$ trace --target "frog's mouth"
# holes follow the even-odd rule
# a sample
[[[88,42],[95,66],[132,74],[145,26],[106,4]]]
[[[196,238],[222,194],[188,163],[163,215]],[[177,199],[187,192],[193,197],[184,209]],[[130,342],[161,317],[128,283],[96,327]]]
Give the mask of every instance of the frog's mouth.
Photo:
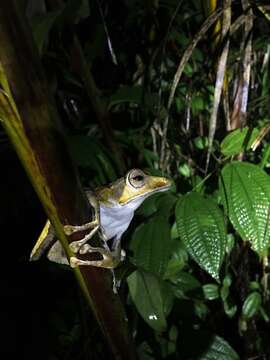
[[[158,177],[152,177],[150,181],[149,182],[149,188],[151,188],[153,189],[152,193],[154,193],[156,191],[164,191],[169,189],[172,185],[172,181],[166,178]]]
[[[168,183],[168,180],[167,183],[164,184],[164,182],[159,182],[155,184],[157,186],[155,186],[157,190],[166,190],[170,188],[171,187],[171,183],[172,182]]]

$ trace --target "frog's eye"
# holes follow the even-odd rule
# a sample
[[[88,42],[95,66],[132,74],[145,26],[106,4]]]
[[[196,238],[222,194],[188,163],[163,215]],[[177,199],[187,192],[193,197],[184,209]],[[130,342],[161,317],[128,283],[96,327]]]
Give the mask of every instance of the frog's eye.
[[[144,186],[145,184],[145,174],[140,170],[134,169],[136,170],[131,170],[129,174],[128,175],[128,182],[132,187],[136,188],[140,188]]]

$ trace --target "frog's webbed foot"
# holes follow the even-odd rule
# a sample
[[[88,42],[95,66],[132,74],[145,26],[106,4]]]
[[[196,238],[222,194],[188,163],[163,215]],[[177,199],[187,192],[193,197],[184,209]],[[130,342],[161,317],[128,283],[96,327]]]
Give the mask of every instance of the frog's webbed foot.
[[[71,242],[69,246],[71,250],[75,253],[80,253],[80,249],[84,247],[89,240],[94,236],[99,229],[100,225],[99,226],[99,221],[95,220],[94,221],[84,224],[80,226],[65,225],[64,228],[66,235],[70,235],[77,232],[86,230],[90,229],[92,230],[81,239],[80,240]]]
[[[102,260],[83,260],[76,257],[70,257],[70,266],[74,268],[78,266],[92,266],[106,268],[111,270],[113,279],[113,289],[114,293],[117,293],[117,290],[120,286],[120,282],[117,281],[115,275],[114,270],[118,265],[125,257],[125,251],[120,249],[120,247],[113,251],[108,250],[103,248],[93,247],[92,248],[89,244],[85,244],[80,250],[80,254],[93,253],[97,253],[102,256]]]
[[[88,230],[90,230],[90,232],[84,236],[81,240],[71,242],[69,246],[70,246],[70,248],[75,254],[80,253],[80,250],[83,249],[86,244],[96,233],[99,230],[100,226],[100,216],[99,205],[97,200],[94,194],[90,191],[88,191],[87,194],[88,199],[90,203],[94,210],[94,219],[90,222],[86,223],[82,225],[66,225],[64,226],[64,230],[66,235],[71,235],[77,232]],[[92,247],[89,244],[90,248]]]
[[[116,268],[119,264],[125,257],[125,251],[120,249],[120,248],[113,251],[106,249],[98,247],[93,247],[88,244],[86,244],[80,249],[79,253],[82,254],[92,253],[96,253],[102,256],[102,259],[98,260],[85,260],[79,259],[76,257],[70,257],[70,265],[71,267],[82,266],[92,266],[101,267],[105,268],[112,269]]]

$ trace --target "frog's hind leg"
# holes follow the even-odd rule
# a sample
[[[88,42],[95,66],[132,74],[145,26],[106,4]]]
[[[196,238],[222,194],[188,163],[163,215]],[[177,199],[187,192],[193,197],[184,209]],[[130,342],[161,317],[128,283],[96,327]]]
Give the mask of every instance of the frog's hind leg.
[[[80,254],[93,253],[98,253],[102,256],[102,260],[83,260],[76,257],[70,257],[70,267],[85,266],[93,266],[105,268],[110,269],[112,274],[113,285],[113,289],[114,293],[117,293],[117,288],[121,286],[117,281],[115,275],[114,268],[118,266],[118,265],[121,260],[121,251],[120,247],[114,251],[112,251],[102,248],[92,247],[88,244],[84,244],[80,250]]]
[[[121,260],[121,251],[120,247],[116,249],[113,251],[99,247],[92,247],[92,246],[88,244],[84,244],[81,248],[79,252],[79,254],[97,253],[101,255],[103,259],[99,260],[85,260],[79,259],[76,257],[71,257],[70,259],[70,263],[71,267],[81,266],[88,265],[99,267],[107,268],[109,269],[113,269],[118,266]]]

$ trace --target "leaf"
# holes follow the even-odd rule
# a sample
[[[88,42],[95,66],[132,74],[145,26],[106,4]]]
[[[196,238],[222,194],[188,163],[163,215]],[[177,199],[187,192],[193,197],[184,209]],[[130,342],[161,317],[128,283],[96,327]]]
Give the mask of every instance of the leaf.
[[[222,170],[220,181],[220,186],[223,204],[228,214],[230,220],[236,230],[244,241],[248,241],[252,244],[252,249],[261,256],[266,254],[269,244],[270,231],[269,227],[270,193],[270,178],[264,171],[257,166],[249,163],[235,161],[225,166]]]
[[[138,346],[137,349],[138,356],[140,360],[153,360],[156,358],[153,355],[152,349],[151,348],[147,342],[144,342]]]
[[[242,313],[244,317],[249,318],[253,317],[259,310],[261,306],[262,300],[261,294],[259,292],[255,291],[251,293],[250,293],[246,299],[245,300],[242,309]]]
[[[259,131],[257,128],[251,129],[247,127],[246,127],[242,129],[239,128],[233,131],[226,136],[221,143],[221,151],[224,156],[231,156],[236,155],[242,152],[242,151],[250,149],[251,146],[254,141],[258,135]]]
[[[120,88],[108,99],[108,107],[109,109],[115,105],[116,105],[129,102],[130,103],[136,104],[140,104],[144,101],[144,107],[152,111],[156,106],[159,102],[159,98],[158,94],[154,93],[147,92],[144,94],[142,86],[134,86],[132,87],[128,86],[124,86]],[[167,113],[165,113],[166,117]]]
[[[165,193],[167,194],[159,194],[156,201],[158,215],[166,219],[168,219],[170,216],[172,212],[171,211],[176,202],[177,198],[176,196],[170,193]]]
[[[142,151],[144,157],[146,162],[149,167],[154,167],[154,162],[158,162],[159,160],[159,158],[157,154],[152,151],[149,150],[144,148]]]
[[[158,275],[163,275],[166,269],[168,262],[171,248],[170,227],[168,221],[164,218],[159,216],[155,216],[146,223],[139,226],[134,233],[131,241],[130,248],[134,253],[134,261],[136,265],[142,268]]]
[[[222,338],[216,335],[215,335],[212,340],[210,346],[203,355],[198,358],[198,360],[239,360],[239,357],[232,347]]]
[[[124,86],[120,88],[110,97],[109,102],[109,108],[117,104],[128,102],[139,104],[141,103],[143,94],[143,91],[141,86],[127,87],[129,86]]]
[[[145,216],[143,217],[148,217],[154,214],[157,210],[157,206],[156,202],[157,198],[160,194],[153,194],[153,196],[151,196],[145,200],[142,204],[136,211],[136,215]]]
[[[174,292],[172,286],[168,282],[162,281],[160,279],[160,288],[162,299],[163,307],[163,311],[166,318],[170,313],[173,307],[175,296],[174,297]]]
[[[165,316],[164,311],[164,304],[161,291],[160,282],[157,277],[152,274],[139,270],[137,270],[130,275],[127,279],[129,289],[131,297],[138,311],[145,321],[154,329],[158,331],[164,331],[167,325]]]
[[[152,196],[146,199],[136,212],[136,214],[142,215],[146,217],[147,216],[153,215],[155,213],[160,216],[167,218],[170,216],[172,207],[173,207],[176,201],[176,197],[173,194],[169,193],[164,194],[160,193],[159,194],[155,194]]]
[[[207,284],[203,285],[203,291],[205,298],[205,299],[209,300],[213,300],[218,299],[220,295],[219,292],[219,288],[217,284],[215,284],[209,283],[211,284]]]
[[[42,51],[44,47],[48,40],[49,33],[62,11],[62,9],[60,10],[47,13],[44,15],[35,16],[35,17],[32,21],[33,35],[35,43],[38,48],[39,54],[42,54]]]
[[[77,135],[68,137],[69,145],[70,149],[75,160],[78,166],[84,167],[88,167],[98,173],[101,179],[104,178],[104,180],[109,179],[110,181],[115,180],[116,174],[112,165],[112,162],[107,153],[104,147],[96,140],[92,137],[83,135]]]
[[[192,111],[194,115],[198,114],[199,112],[205,109],[204,101],[202,97],[203,96],[197,95],[192,98],[192,102],[191,105]],[[186,68],[185,69],[186,71]]]
[[[168,278],[173,285],[173,289],[174,293],[177,298],[185,298],[188,296],[192,296],[195,292],[199,293],[201,289],[201,285],[199,281],[192,275],[189,273],[182,271],[177,271],[179,272],[175,274]]]
[[[224,258],[226,243],[226,233],[224,221],[222,213],[215,203],[208,199],[203,198],[199,193],[193,192],[180,198],[177,203],[176,210],[176,220],[178,232],[180,237],[183,241],[189,253],[196,262],[215,279],[219,281],[219,271]]]
[[[181,270],[184,269],[188,262],[188,254],[186,248],[183,243],[179,240],[179,236],[177,232],[177,240],[172,241],[172,244],[171,257],[168,263],[168,265],[165,273],[163,277],[163,279],[170,279]]]

